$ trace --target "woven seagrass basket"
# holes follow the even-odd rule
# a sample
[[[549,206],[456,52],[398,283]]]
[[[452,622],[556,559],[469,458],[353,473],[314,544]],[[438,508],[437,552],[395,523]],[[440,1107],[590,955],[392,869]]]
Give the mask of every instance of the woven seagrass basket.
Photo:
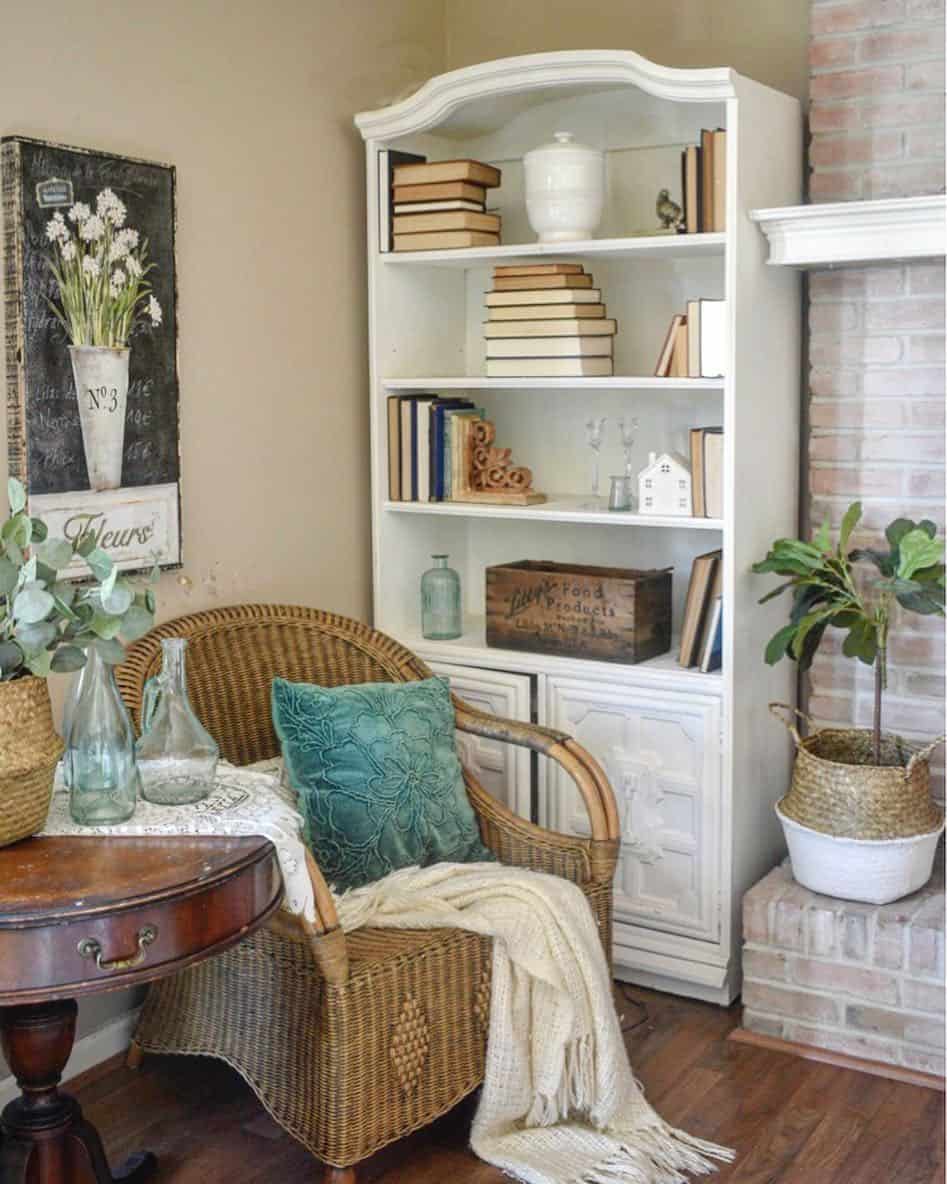
[[[32,835],[42,828],[48,812],[56,767],[65,746],[54,730],[48,686],[45,679],[30,676],[0,684],[0,846],[5,846]]]
[[[806,715],[784,704],[772,703],[769,710],[786,724],[797,746],[790,790],[779,803],[781,813],[801,825],[830,836],[864,840],[893,840],[935,832],[944,822],[944,814],[930,796],[928,759],[943,737],[917,750],[894,734],[882,737],[880,766],[873,763],[871,730],[827,727],[802,738],[792,720],[793,713],[811,723]],[[788,720],[778,713],[789,712]]]

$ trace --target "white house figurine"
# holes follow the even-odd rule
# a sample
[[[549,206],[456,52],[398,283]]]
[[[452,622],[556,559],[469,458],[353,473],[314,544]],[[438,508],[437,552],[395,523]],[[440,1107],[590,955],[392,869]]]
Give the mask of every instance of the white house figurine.
[[[648,463],[638,476],[639,513],[668,516],[692,516],[692,481],[690,468],[684,457],[674,451],[659,454],[650,453]]]

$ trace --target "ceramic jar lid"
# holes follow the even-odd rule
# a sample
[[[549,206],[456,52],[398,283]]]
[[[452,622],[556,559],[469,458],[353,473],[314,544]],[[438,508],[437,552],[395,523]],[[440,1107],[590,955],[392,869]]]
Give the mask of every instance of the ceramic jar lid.
[[[552,160],[568,163],[599,164],[603,154],[597,149],[576,142],[572,133],[564,131],[556,131],[552,141],[541,145],[525,154],[524,161],[529,162],[547,155]]]

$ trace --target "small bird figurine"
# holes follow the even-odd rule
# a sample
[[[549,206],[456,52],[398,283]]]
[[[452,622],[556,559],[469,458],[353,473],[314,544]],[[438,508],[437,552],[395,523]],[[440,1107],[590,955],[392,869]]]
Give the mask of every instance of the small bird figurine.
[[[682,207],[672,200],[668,188],[662,188],[659,193],[656,204],[656,212],[664,229],[679,229],[682,222]]]

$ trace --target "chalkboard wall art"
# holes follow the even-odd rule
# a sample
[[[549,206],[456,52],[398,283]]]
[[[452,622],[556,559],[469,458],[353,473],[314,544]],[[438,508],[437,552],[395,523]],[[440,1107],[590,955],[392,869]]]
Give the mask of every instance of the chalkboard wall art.
[[[71,539],[90,532],[122,569],[181,564],[179,426],[175,246],[175,169],[170,166],[18,137],[0,140],[4,254],[8,447],[9,471],[26,485],[31,513],[44,518],[52,533]]]

